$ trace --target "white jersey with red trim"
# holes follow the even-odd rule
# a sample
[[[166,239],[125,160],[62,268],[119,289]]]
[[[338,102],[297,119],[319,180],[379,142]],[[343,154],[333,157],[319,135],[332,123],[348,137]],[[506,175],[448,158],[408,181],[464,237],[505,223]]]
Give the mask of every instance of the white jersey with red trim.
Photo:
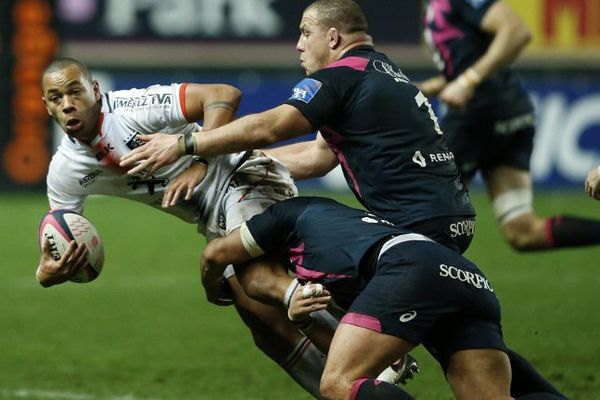
[[[218,224],[220,204],[234,172],[245,160],[245,152],[211,158],[206,178],[194,189],[192,201],[179,201],[177,205],[165,209],[161,208],[163,193],[169,182],[190,166],[192,162],[192,156],[184,156],[174,163],[158,170],[155,174],[146,177],[141,174],[130,176],[117,164],[121,157],[143,143],[137,136],[159,132],[174,134],[198,131],[201,127],[186,120],[185,111],[185,84],[173,84],[169,86],[156,85],[143,89],[120,90],[104,93],[102,97],[102,111],[98,133],[90,145],[84,144],[65,135],[50,164],[47,180],[47,193],[51,209],[67,209],[82,212],[84,200],[90,195],[109,195],[135,200],[174,215],[188,222],[199,224],[199,231],[203,234],[208,227],[212,232],[218,229],[212,225]]]

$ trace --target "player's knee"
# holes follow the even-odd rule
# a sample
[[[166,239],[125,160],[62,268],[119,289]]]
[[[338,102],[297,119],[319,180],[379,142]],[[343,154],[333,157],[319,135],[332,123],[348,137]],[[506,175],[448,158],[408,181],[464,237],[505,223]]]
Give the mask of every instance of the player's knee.
[[[351,385],[345,385],[343,379],[339,376],[335,374],[328,373],[324,373],[321,379],[320,386],[320,392],[322,397],[328,399],[336,399],[345,400],[350,398],[350,394],[352,389]]]

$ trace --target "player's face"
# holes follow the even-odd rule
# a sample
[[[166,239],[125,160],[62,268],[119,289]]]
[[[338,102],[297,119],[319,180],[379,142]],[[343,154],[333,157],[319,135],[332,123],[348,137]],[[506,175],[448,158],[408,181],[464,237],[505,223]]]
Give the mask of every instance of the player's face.
[[[300,59],[301,65],[305,70],[308,75],[326,67],[331,61],[331,50],[329,46],[329,39],[328,30],[318,23],[316,11],[310,9],[305,11],[302,17],[300,25],[300,36],[296,48],[300,53]]]
[[[68,135],[81,140],[88,141],[94,138],[97,123],[99,118],[100,96],[101,96],[97,82],[89,82],[82,74],[77,66],[71,65],[59,71],[48,73],[44,76],[42,81],[43,99],[48,112]]]

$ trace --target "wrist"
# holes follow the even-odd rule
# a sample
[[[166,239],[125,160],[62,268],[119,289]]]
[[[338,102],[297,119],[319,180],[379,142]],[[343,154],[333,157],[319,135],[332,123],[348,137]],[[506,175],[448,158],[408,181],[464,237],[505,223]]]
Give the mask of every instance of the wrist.
[[[482,81],[482,77],[472,66],[465,71],[458,77],[458,82],[464,86],[473,89],[477,87]]]
[[[289,310],[290,304],[293,297],[296,292],[301,285],[298,279],[294,278],[290,283],[287,289],[286,290],[283,301],[285,308]],[[289,311],[288,312],[288,317],[289,315]]]
[[[180,134],[177,139],[177,144],[180,155],[191,155],[195,154],[197,149],[196,138],[193,133],[187,132],[189,133]]]

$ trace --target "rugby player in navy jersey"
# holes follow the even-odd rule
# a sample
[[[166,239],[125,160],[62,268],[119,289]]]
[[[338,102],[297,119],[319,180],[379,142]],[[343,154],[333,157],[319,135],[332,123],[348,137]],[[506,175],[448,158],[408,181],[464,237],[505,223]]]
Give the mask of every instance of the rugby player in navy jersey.
[[[281,301],[288,304],[288,315],[314,341],[329,347],[328,356],[320,387],[323,398],[344,400],[413,399],[399,387],[374,379],[379,371],[421,343],[439,361],[456,398],[464,400],[512,400],[510,393],[511,371],[502,336],[500,321],[500,307],[492,285],[476,265],[456,253],[424,236],[395,226],[373,214],[347,207],[330,199],[311,197],[300,197],[276,203],[261,214],[255,216],[229,235],[210,242],[204,252],[202,278],[208,294],[229,263],[238,263],[287,247],[295,277],[280,277],[278,296]],[[310,313],[325,308],[332,299],[336,305],[346,311],[330,343],[323,337],[318,325],[311,320]],[[539,393],[517,398],[530,399],[558,399],[554,395]]]
[[[152,135],[147,144],[123,157],[121,164],[133,173],[146,169],[151,172],[162,165],[170,163],[187,153],[207,156],[263,146],[320,130],[316,140],[282,147],[268,152],[285,164],[296,179],[322,176],[340,163],[349,187],[365,207],[397,224],[423,234],[461,253],[468,247],[473,235],[475,214],[467,191],[460,179],[453,155],[447,150],[435,116],[427,99],[386,55],[376,51],[368,33],[365,15],[355,2],[347,0],[319,0],[307,6],[300,23],[301,34],[297,46],[301,63],[309,76],[294,87],[292,95],[285,104],[259,114],[249,115],[213,131],[189,135],[184,147],[162,135]]]
[[[600,222],[571,216],[558,215],[546,219],[535,214],[532,205],[532,180],[529,170],[534,134],[534,116],[532,104],[518,77],[508,68],[532,38],[527,27],[506,2],[494,0],[425,0],[424,38],[432,51],[434,62],[443,73],[418,85],[426,96],[437,96],[450,107],[442,122],[446,143],[454,155],[464,180],[469,181],[477,171],[481,171],[497,218],[505,239],[515,250],[526,251],[600,244]]]

